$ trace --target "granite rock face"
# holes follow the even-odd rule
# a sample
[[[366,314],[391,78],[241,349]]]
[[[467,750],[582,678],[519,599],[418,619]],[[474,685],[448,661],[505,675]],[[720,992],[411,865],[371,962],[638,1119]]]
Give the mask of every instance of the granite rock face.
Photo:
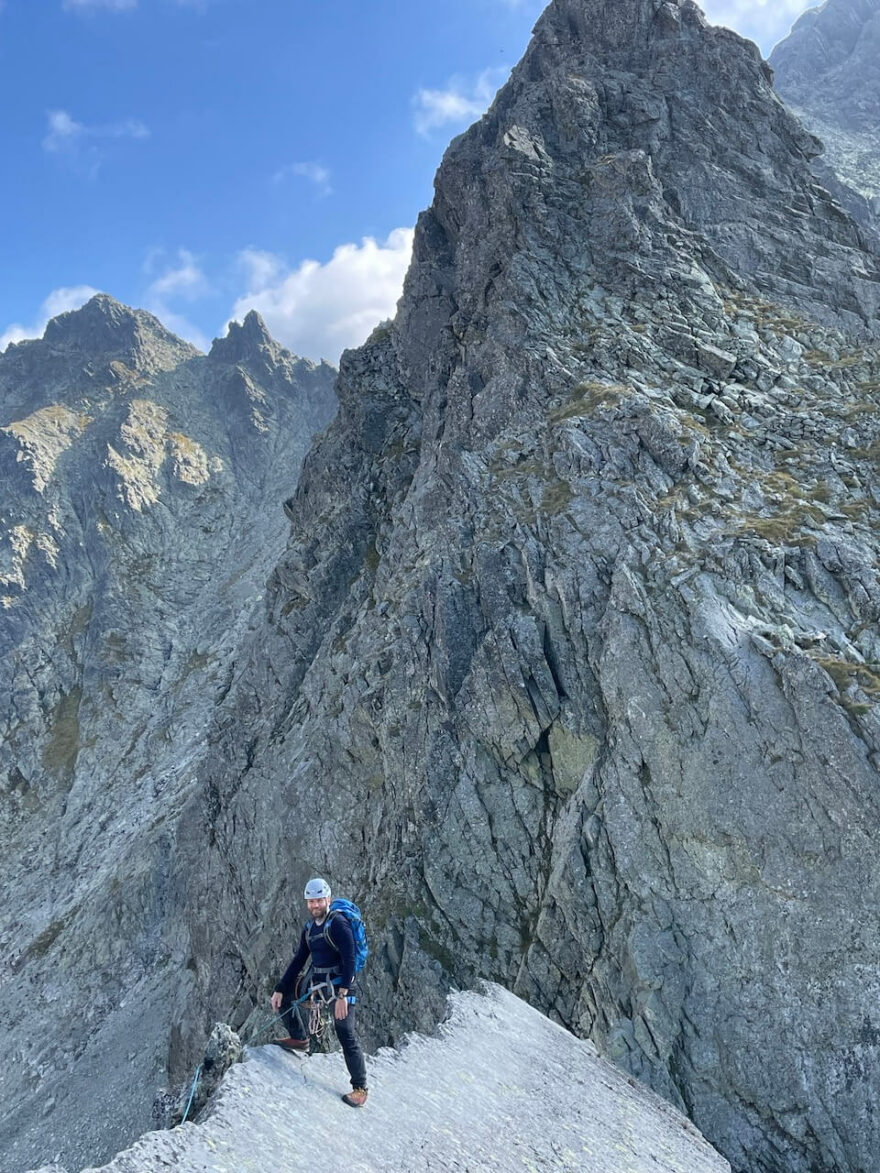
[[[282,500],[291,493],[310,439],[334,414],[333,370],[298,360],[273,343],[254,314],[204,356],[163,329],[156,319],[98,295],[82,309],[50,321],[43,339],[10,346],[0,358],[0,468],[4,489],[0,512],[0,805],[3,975],[0,1016],[8,1054],[0,1078],[6,1110],[0,1132],[3,1170],[21,1169],[62,1149],[84,1155],[111,1151],[150,1121],[150,1102],[163,1078],[170,1019],[158,987],[130,996],[143,975],[158,975],[168,963],[168,911],[175,899],[170,860],[174,820],[212,708],[235,674],[234,653],[287,536]]]
[[[827,161],[844,181],[869,200],[875,213],[880,212],[880,0],[830,0],[806,12],[795,24],[790,35],[775,48],[770,58],[778,91],[825,144]]]
[[[292,540],[270,581],[263,629],[254,632],[199,769],[203,791],[184,810],[174,854],[191,945],[181,1004],[199,1008],[175,1058],[182,1075],[222,1008],[247,1032],[286,959],[300,922],[302,882],[316,870],[365,906],[375,945],[361,1016],[376,1042],[442,1013],[444,986],[486,976],[516,990],[681,1107],[739,1172],[869,1169],[880,1146],[874,1071],[878,1060],[880,668],[877,497],[880,278],[875,244],[811,174],[818,145],[779,101],[755,46],[707,23],[692,2],[554,0],[539,22],[527,54],[485,117],[450,146],[416,235],[414,258],[397,318],[341,363],[339,416],[308,454],[291,512]],[[207,900],[219,900],[217,919],[199,915]],[[228,939],[247,945],[234,962]]]

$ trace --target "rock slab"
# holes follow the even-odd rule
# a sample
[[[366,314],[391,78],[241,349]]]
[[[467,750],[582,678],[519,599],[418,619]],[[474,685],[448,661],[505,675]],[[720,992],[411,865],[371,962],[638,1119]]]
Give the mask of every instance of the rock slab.
[[[603,1173],[729,1173],[730,1168],[683,1116],[600,1058],[590,1044],[579,1040],[496,986],[483,995],[460,993],[451,998],[450,1015],[435,1037],[409,1036],[399,1052],[383,1051],[369,1064],[370,1098],[357,1113],[340,1102],[345,1073],[340,1053],[303,1060],[269,1047],[248,1050],[245,1063],[229,1071],[204,1120],[174,1131],[150,1134],[108,1164],[82,1173],[156,1173],[173,1167],[181,1173],[234,1173],[344,1168],[363,1173],[454,1173],[520,1173],[525,1170],[599,1170]]]

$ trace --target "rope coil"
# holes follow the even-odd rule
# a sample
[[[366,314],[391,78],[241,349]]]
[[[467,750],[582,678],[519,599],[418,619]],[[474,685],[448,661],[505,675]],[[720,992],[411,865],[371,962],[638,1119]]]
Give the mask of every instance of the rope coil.
[[[250,1039],[251,1046],[272,1028],[286,1013],[311,999],[308,1034],[313,1034],[320,1040],[325,1032],[327,1026],[322,1012],[334,1002],[334,985],[341,983],[341,977],[327,980],[308,990],[285,1010],[269,1017],[261,1028]],[[185,1123],[194,1099],[198,1081],[203,1069],[203,1064],[199,1064],[194,1076],[187,1105],[179,1126]],[[317,1020],[313,1017],[317,1012]]]

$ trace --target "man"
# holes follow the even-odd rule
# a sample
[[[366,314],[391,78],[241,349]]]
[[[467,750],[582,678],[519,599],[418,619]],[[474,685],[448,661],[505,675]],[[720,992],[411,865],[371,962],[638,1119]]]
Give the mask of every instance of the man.
[[[277,1044],[291,1051],[308,1051],[309,1044],[295,1005],[300,977],[311,957],[310,990],[331,980],[338,991],[333,1003],[335,1031],[341,1045],[352,1084],[352,1091],[341,1098],[351,1107],[362,1107],[367,1099],[366,1068],[364,1057],[355,1032],[355,1012],[352,988],[354,983],[355,941],[349,922],[341,913],[330,913],[331,891],[329,884],[323,878],[314,878],[307,883],[304,893],[310,920],[303,930],[297,951],[276,987],[271,999],[272,1011],[281,1012],[282,1021],[291,1035]]]

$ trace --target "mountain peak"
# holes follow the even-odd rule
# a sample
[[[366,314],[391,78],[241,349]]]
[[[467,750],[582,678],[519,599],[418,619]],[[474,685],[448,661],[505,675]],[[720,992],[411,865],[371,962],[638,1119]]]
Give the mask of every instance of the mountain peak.
[[[653,37],[664,31],[672,32],[680,28],[683,19],[706,25],[705,19],[701,11],[688,0],[554,0],[545,10],[538,22],[535,32],[537,38],[546,37],[551,31],[564,41],[585,40],[593,52],[602,47],[631,47],[639,36],[649,35]]]
[[[552,305],[539,293],[536,300],[556,322],[575,310],[576,299],[596,286],[626,299],[655,298],[663,289],[678,301],[683,289],[721,304],[717,290],[746,283],[761,295],[802,312],[808,318],[863,331],[877,328],[880,311],[880,272],[861,230],[816,182],[810,165],[822,146],[779,101],[773,91],[770,70],[754,44],[726,29],[710,26],[693,0],[554,0],[537,23],[531,45],[485,116],[451,144],[438,171],[435,202],[420,220],[398,326],[415,344],[409,367],[417,398],[445,346],[444,308],[454,301],[459,319],[488,313],[487,298],[522,298],[521,282],[573,304]]]
[[[273,351],[277,350],[277,345],[271,336],[260,314],[255,310],[251,309],[244,318],[243,322],[231,321],[228,325],[226,337],[214,339],[209,357],[232,363],[240,362],[262,353],[267,348]]]
[[[102,354],[123,359],[135,366],[150,362],[151,355],[155,359],[157,350],[173,350],[179,359],[181,352],[196,354],[196,349],[167,330],[158,319],[146,311],[132,309],[106,294],[100,292],[78,309],[66,312],[52,319],[46,326],[43,341],[54,348],[78,351],[94,357]]]

